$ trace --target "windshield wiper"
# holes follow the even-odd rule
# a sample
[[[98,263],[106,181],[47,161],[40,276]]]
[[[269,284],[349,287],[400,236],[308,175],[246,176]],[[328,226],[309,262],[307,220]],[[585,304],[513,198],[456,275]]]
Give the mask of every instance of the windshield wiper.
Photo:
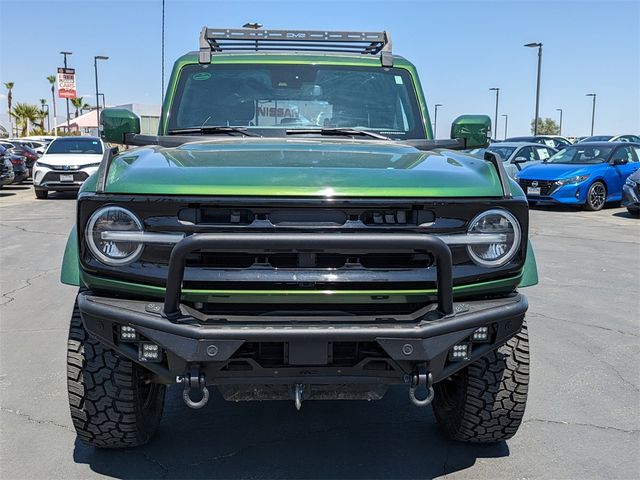
[[[322,128],[300,129],[289,129],[285,131],[289,135],[317,134],[329,136],[364,136],[382,140],[391,140],[390,138],[383,135],[365,130],[362,130],[354,128],[345,128],[333,127],[331,128]]]
[[[259,135],[248,131],[246,127],[220,126],[204,126],[200,127],[195,127],[174,129],[167,131],[169,135],[191,134],[195,133],[208,134],[225,134],[230,135],[239,134],[252,137]]]

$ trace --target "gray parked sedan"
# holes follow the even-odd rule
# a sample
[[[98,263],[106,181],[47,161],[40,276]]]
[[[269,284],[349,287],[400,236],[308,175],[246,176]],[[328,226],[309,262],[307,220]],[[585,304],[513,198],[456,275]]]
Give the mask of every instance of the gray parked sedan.
[[[513,142],[498,142],[491,145],[485,149],[476,149],[469,151],[470,154],[482,157],[487,150],[498,154],[502,158],[505,169],[512,179],[517,172],[527,167],[541,162],[546,160],[555,154],[557,150],[548,146],[537,143]]]

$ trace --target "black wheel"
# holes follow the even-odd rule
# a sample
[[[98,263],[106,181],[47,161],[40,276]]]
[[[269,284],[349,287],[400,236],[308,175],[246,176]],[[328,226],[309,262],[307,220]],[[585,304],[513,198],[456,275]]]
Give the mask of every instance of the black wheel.
[[[87,333],[83,326],[80,313],[76,302],[71,320],[67,352],[67,381],[69,401],[72,420],[79,439],[86,444],[102,448],[122,448],[133,447],[145,444],[151,439],[159,424],[164,404],[165,386],[150,383],[146,380],[144,369],[131,361],[121,357]]]
[[[46,190],[37,190],[36,188],[35,193],[35,195],[37,199],[47,199],[48,197],[48,191]]]
[[[640,208],[632,208],[628,207],[627,209],[629,214],[640,217]]]
[[[509,439],[516,433],[522,421],[526,404],[529,379],[529,352],[527,327],[525,322],[520,332],[501,347],[475,362],[449,379],[444,380],[434,385],[435,396],[432,405],[438,425],[445,435],[454,440],[479,443],[491,443]]]
[[[596,211],[601,210],[604,206],[606,202],[607,193],[606,186],[600,181],[596,181],[590,186],[588,191],[585,205],[585,209],[592,211]]]

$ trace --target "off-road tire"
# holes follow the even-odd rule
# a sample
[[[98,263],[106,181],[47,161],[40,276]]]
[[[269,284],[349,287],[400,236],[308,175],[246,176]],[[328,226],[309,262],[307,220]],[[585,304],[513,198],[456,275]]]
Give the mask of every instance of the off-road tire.
[[[605,184],[600,181],[595,181],[589,188],[587,192],[586,200],[584,206],[585,210],[592,211],[599,211],[604,207],[606,203],[607,189]],[[604,195],[603,199],[600,197]],[[597,199],[593,197],[597,197]]]
[[[71,417],[79,439],[86,444],[102,448],[125,448],[143,445],[151,439],[159,424],[164,404],[165,386],[146,382],[143,368],[120,356],[88,334],[82,323],[81,315],[76,302],[71,319],[67,351],[67,384]]]
[[[46,190],[35,190],[35,195],[37,199],[47,199],[48,197],[48,191]]]
[[[529,351],[527,326],[525,321],[520,332],[505,344],[467,367],[453,376],[434,385],[435,396],[432,405],[439,428],[448,437],[454,440],[478,443],[491,443],[509,439],[516,433],[522,421],[526,404],[529,379]]]

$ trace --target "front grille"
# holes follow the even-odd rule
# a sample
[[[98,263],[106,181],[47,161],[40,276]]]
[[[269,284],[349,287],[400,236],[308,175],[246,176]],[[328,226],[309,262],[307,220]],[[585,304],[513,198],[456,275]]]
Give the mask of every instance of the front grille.
[[[469,220],[488,208],[506,208],[518,216],[525,237],[527,230],[527,204],[518,199],[503,200],[489,199],[420,200],[410,199],[347,199],[182,197],[95,195],[81,195],[79,210],[79,225],[86,225],[92,213],[102,206],[115,203],[136,212],[147,232],[196,234],[201,233],[260,233],[267,237],[274,232],[298,233],[367,234],[383,233],[460,234],[466,232]],[[259,290],[310,292],[327,291],[391,291],[432,289],[436,287],[437,268],[429,251],[393,251],[360,253],[356,251],[307,251],[301,245],[300,249],[285,251],[264,250],[225,252],[201,250],[187,256],[183,281],[183,289],[221,291],[214,301],[218,306],[226,301],[224,291]],[[137,262],[129,265],[109,267],[96,260],[80,238],[81,260],[84,269],[94,274],[115,279],[162,287],[166,284],[168,263],[173,246],[148,244]],[[526,246],[524,242],[519,256],[508,264],[491,270],[475,265],[470,259],[465,246],[452,246],[454,285],[504,278],[520,271]],[[257,295],[247,297],[247,303],[259,303]],[[296,302],[307,297],[300,295],[286,300]],[[279,302],[277,298],[270,298],[266,303]],[[348,303],[364,301],[353,298]]]
[[[518,181],[526,195],[528,187],[540,187],[540,196],[549,196],[557,187],[555,181],[543,180],[526,180],[522,179]]]
[[[50,172],[46,173],[41,183],[59,183],[63,184],[68,183],[84,182],[89,176],[84,172],[79,172],[65,171],[63,172]],[[62,180],[63,175],[66,179],[66,177],[71,176],[73,180]]]
[[[50,165],[49,169],[50,167],[52,170],[63,171],[75,171],[80,169],[80,166],[57,165]]]
[[[357,227],[414,227],[423,226],[433,223],[436,218],[434,211],[422,209],[419,205],[412,208],[369,209],[365,210],[356,208],[344,209],[290,208],[242,208],[238,209],[219,207],[192,207],[181,209],[177,216],[180,221],[189,224],[204,226],[250,226],[259,227],[302,228],[311,227],[316,228]]]
[[[215,268],[231,268],[244,269],[254,267],[278,269],[325,269],[354,268],[381,269],[426,268],[433,264],[433,260],[430,254],[408,253],[363,254],[359,255],[304,252],[304,253],[267,253],[260,254],[229,252],[205,252],[195,252],[186,258],[186,267]]]
[[[289,365],[289,344],[284,342],[246,342],[231,358],[229,364],[226,368],[230,370],[241,369],[247,366],[242,361],[251,360],[264,368],[281,368]],[[327,367],[352,367],[366,360],[385,360],[390,358],[377,342],[329,342],[327,346]],[[375,363],[371,363],[370,369],[376,369],[387,370],[391,368],[386,362],[379,362]]]

